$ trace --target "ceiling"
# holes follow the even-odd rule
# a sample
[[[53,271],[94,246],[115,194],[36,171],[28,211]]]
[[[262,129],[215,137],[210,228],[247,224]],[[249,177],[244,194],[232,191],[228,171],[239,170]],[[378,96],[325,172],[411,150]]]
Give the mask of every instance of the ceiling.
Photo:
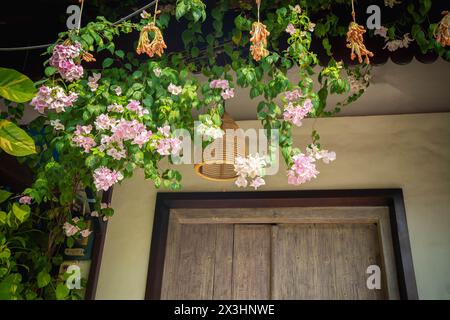
[[[450,63],[438,58],[434,63],[426,64],[414,61],[406,65],[399,65],[389,61],[383,65],[373,67],[371,84],[364,95],[357,101],[343,108],[338,116],[359,116],[440,112],[450,112]],[[229,114],[237,120],[256,120],[256,107],[260,99],[249,99],[249,89],[240,89],[236,91],[235,98],[227,101],[226,109]],[[330,96],[327,106],[327,110],[332,110],[337,102],[342,101],[342,97]],[[295,71],[291,70],[287,75],[292,81],[299,81]]]

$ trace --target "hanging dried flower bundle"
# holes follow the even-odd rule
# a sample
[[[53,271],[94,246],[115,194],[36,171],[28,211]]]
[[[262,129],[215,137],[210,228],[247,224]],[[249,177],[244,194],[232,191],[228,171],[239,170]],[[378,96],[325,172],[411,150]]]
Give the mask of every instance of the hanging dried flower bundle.
[[[146,53],[150,58],[157,54],[160,58],[167,47],[163,38],[161,30],[158,28],[154,22],[150,22],[150,23],[142,28],[139,39],[138,46],[136,52],[139,54]],[[151,42],[148,35],[150,32],[154,32],[154,37]]]
[[[148,24],[142,28],[139,39],[138,44],[136,51],[139,54],[146,53],[150,57],[157,55],[161,57],[164,51],[167,47],[164,40],[161,30],[156,26],[156,17],[160,12],[158,9],[158,0],[155,6],[155,10],[154,17],[153,21]],[[149,36],[149,32],[154,34],[153,40],[150,41]]]
[[[92,54],[86,51],[83,51],[80,55],[82,60],[86,62],[92,62],[96,61],[96,60]]]
[[[450,12],[448,11],[444,11],[441,13],[445,16],[443,18],[438,25],[435,36],[436,37],[436,41],[443,47],[450,46]]]
[[[263,58],[267,56],[270,52],[266,49],[267,45],[267,38],[270,34],[265,25],[260,22],[259,10],[261,1],[259,0],[255,0],[258,8],[258,21],[252,24],[252,29],[250,33],[252,36],[250,39],[251,44],[250,49],[251,53],[254,60],[259,61]]]
[[[351,60],[354,60],[357,56],[359,63],[362,63],[363,59],[362,57],[365,56],[365,63],[370,65],[370,59],[368,58],[374,56],[372,52],[365,47],[364,42],[363,36],[366,31],[364,27],[356,23],[354,7],[353,0],[352,3],[352,14],[353,20],[350,24],[347,34],[347,48],[351,48]]]
[[[250,32],[252,36],[250,40],[253,44],[251,45],[250,50],[254,60],[258,61],[267,56],[270,52],[266,49],[267,45],[267,36],[271,34],[266,28],[266,26],[260,22],[254,22],[252,26],[252,31]]]

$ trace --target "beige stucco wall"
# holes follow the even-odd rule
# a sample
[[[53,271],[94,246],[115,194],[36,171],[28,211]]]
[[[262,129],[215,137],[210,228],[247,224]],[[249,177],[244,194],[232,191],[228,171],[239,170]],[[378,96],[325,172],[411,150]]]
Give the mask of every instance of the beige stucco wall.
[[[402,188],[404,193],[411,244],[420,299],[450,299],[450,113],[412,115],[328,118],[318,120],[314,127],[320,132],[322,145],[337,152],[337,160],[329,165],[319,164],[320,175],[317,180],[299,187],[287,186],[284,170],[266,180],[268,184],[260,190],[325,189],[375,188]],[[109,223],[96,299],[143,299],[145,292],[156,191],[149,180],[145,182],[142,171],[137,171],[134,177],[114,188],[113,203],[116,213]],[[183,174],[184,191],[238,191],[232,183],[215,183],[206,181],[196,176],[191,165],[178,167]],[[309,141],[310,130],[314,120],[306,120],[302,128],[295,131],[295,140],[302,146]],[[238,123],[244,128],[260,126],[255,120]]]

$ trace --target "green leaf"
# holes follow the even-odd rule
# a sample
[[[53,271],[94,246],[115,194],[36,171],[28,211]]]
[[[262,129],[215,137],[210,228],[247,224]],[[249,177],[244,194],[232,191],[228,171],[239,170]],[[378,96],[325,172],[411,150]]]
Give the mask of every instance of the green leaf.
[[[68,248],[72,248],[74,246],[75,242],[74,238],[72,237],[68,237],[66,240],[66,244]]]
[[[36,153],[35,145],[33,139],[23,130],[19,127],[13,123],[7,120],[0,120],[0,146],[5,152],[14,156],[24,156]]]
[[[39,272],[39,273],[37,277],[37,283],[39,288],[42,288],[46,286],[50,283],[51,279],[51,278],[48,272],[44,271]]]
[[[12,194],[12,193],[5,190],[1,190],[0,188],[0,203],[2,203],[8,199]]]
[[[107,68],[111,66],[113,64],[114,60],[111,58],[107,58],[103,60],[102,66],[103,68]]]
[[[6,212],[2,211],[0,211],[0,224],[2,225],[6,224],[7,219],[7,215]]]
[[[118,51],[115,51],[116,56],[118,56],[120,58],[124,58],[125,54],[124,55],[124,51],[120,50],[116,50]]]
[[[32,99],[36,94],[36,90],[32,81],[28,77],[17,71],[12,69],[4,68],[0,68],[0,96],[6,99],[14,102],[21,103],[26,102]]]
[[[194,33],[191,30],[187,29],[188,30],[184,30],[182,34],[182,39],[184,46],[186,46],[191,42],[194,37]]]
[[[58,70],[54,67],[51,66],[47,67],[46,67],[44,72],[47,77],[49,77],[53,75]]]
[[[177,3],[176,10],[176,19],[178,20],[183,16],[186,14],[187,8],[184,2],[185,1],[181,1]]]
[[[70,289],[67,287],[65,283],[59,283],[57,286],[55,292],[57,301],[58,300],[65,300],[69,294],[70,293]]]
[[[22,223],[28,219],[30,215],[30,207],[27,205],[21,205],[16,202],[16,203],[13,204],[12,211],[15,217]]]

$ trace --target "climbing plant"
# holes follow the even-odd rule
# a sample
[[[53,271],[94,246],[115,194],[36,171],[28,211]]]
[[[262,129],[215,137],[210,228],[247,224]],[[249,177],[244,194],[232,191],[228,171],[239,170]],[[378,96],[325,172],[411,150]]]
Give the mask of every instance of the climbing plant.
[[[449,57],[445,35],[436,33],[445,29],[437,21],[425,26],[432,1],[420,0],[408,6],[405,16],[374,33],[368,32],[348,1],[219,1],[212,5],[200,0],[177,0],[175,4],[157,3],[152,13],[142,12],[140,21],[113,23],[101,16],[81,28],[60,33],[54,45],[48,48],[45,75],[37,84],[38,90],[17,101],[21,103],[32,97],[31,104],[41,115],[29,124],[38,151],[27,137],[17,134],[18,143],[0,143],[5,152],[26,157],[27,164],[35,171],[34,184],[19,195],[1,193],[4,211],[0,212],[1,247],[0,290],[8,298],[80,298],[61,286],[51,274],[52,266],[59,264],[58,247],[64,242],[70,246],[74,239],[87,236],[84,217],[73,217],[74,201],[79,190],[107,191],[122,180],[132,176],[136,168],[142,168],[146,178],[152,180],[155,186],[179,190],[183,184],[172,158],[181,152],[184,138],[177,135],[176,129],[185,129],[188,133],[200,132],[207,143],[223,136],[221,127],[226,101],[234,98],[236,88],[249,88],[250,98],[255,99],[255,114],[270,135],[278,129],[280,150],[286,166],[286,182],[295,185],[303,184],[318,176],[318,160],[329,164],[337,155],[321,146],[319,133],[313,129],[310,141],[293,141],[292,127],[302,127],[302,119],[336,115],[344,106],[357,100],[366,90],[370,81],[370,51],[364,46],[368,36],[384,36],[388,50],[401,46],[387,42],[399,41],[400,31],[408,31],[424,52],[434,48],[442,57]],[[260,154],[253,154],[236,160],[236,186],[257,188],[264,185],[264,168],[275,158]],[[47,250],[36,249],[37,255],[23,260],[37,268],[18,271],[21,251],[13,249],[17,242],[27,249],[27,243],[14,236],[24,228],[31,231],[44,215],[48,217],[45,230]],[[361,65],[349,66],[332,58],[331,37],[340,37]],[[24,107],[2,115],[0,122],[0,140],[21,114]],[[97,200],[94,205],[95,218],[107,220],[113,215],[113,208]],[[322,66],[312,47],[313,39],[318,39],[329,57],[327,64]],[[120,47],[118,39],[126,34],[136,37],[135,52]],[[166,39],[178,37],[184,46],[182,51],[168,51]],[[332,9],[335,4],[348,11],[348,20],[341,22]],[[180,37],[168,33],[172,24],[184,26]],[[329,95],[340,95],[343,99],[336,105],[329,105]],[[299,81],[292,81],[287,75],[288,71],[297,73]],[[30,282],[22,283],[21,273],[27,274]],[[17,88],[30,85],[24,82],[13,84]],[[232,21],[232,28],[224,28],[225,21]],[[409,38],[400,44],[406,46],[413,40]],[[395,2],[387,2],[388,7],[402,4]]]

